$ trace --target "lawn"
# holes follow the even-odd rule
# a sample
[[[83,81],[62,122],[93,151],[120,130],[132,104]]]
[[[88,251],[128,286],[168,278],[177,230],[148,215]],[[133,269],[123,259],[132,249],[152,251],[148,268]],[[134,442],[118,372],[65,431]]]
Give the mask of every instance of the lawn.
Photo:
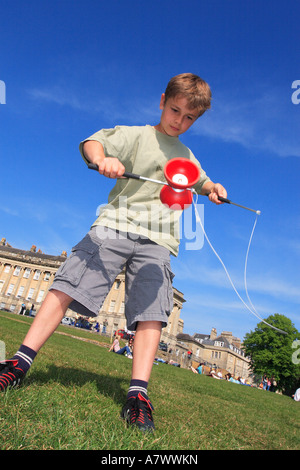
[[[148,391],[155,408],[154,415],[156,430],[154,434],[143,434],[134,429],[128,429],[119,416],[121,408],[125,401],[131,370],[131,359],[108,352],[109,338],[72,327],[60,326],[39,353],[22,386],[0,394],[0,450],[7,450],[170,450],[184,451],[203,450],[300,450],[299,430],[300,416],[300,404],[288,397],[195,374],[188,370],[160,363],[154,366]],[[4,341],[8,358],[15,353],[22,341],[32,319],[7,312],[0,312],[0,340]]]

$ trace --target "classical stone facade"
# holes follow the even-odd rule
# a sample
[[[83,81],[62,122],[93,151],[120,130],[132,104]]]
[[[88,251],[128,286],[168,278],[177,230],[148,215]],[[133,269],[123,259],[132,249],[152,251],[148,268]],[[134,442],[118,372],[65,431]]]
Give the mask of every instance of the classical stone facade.
[[[44,254],[33,245],[29,251],[19,249],[11,247],[3,237],[0,243],[0,309],[8,310],[16,313],[20,313],[23,304],[34,316],[38,311],[54,278],[56,272],[60,265],[66,260],[67,255],[65,251],[59,256]],[[106,320],[107,324],[106,333],[110,335],[117,330],[125,327],[126,323],[124,312],[125,280],[125,275],[122,271],[117,277],[99,312],[99,315],[90,320],[94,322],[98,321],[102,326]],[[176,338],[178,334],[183,332],[183,322],[180,315],[183,304],[185,301],[182,293],[173,287],[174,299],[174,308],[169,318],[168,325],[163,329],[162,336],[162,340],[173,346],[176,342]],[[66,316],[77,317],[70,309],[66,312]]]
[[[7,244],[5,238],[0,241],[0,309],[6,309],[13,312],[19,313],[23,304],[25,304],[27,310],[31,310],[32,306],[35,314],[37,312],[53,280],[55,274],[58,268],[66,258],[66,253],[64,252],[59,256],[54,256],[48,255],[36,250],[34,244],[29,251],[22,250],[14,248]]]

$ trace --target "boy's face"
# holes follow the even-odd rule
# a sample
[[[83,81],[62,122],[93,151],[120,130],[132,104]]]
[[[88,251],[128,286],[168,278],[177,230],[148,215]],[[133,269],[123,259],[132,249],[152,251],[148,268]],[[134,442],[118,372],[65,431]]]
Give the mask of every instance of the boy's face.
[[[191,126],[195,122],[199,115],[199,110],[195,109],[190,109],[187,102],[186,98],[177,96],[178,97],[170,98],[165,102],[165,96],[163,93],[160,102],[160,108],[162,111],[160,123],[154,127],[159,131],[173,137],[177,137],[187,131]]]

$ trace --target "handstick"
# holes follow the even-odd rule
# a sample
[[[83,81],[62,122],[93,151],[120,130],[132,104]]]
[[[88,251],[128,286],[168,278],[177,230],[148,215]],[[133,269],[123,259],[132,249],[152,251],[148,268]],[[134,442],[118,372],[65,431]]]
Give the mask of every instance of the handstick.
[[[169,186],[170,185],[166,182],[165,182],[158,180],[152,179],[142,176],[133,173],[125,172],[121,175],[127,178],[140,179],[140,180],[149,181],[158,184]],[[88,168],[94,170],[98,171],[99,169],[97,164],[89,163],[88,164]],[[185,189],[189,189],[191,188],[187,188]]]
[[[220,196],[218,196],[218,199],[222,202],[234,205],[247,210],[254,212],[258,215],[262,214],[261,213],[261,211],[252,209],[236,203],[226,198],[224,198]],[[209,196],[209,193],[205,195]]]
[[[126,173],[126,171],[123,175],[124,177],[138,179],[144,179],[139,175],[131,173]],[[98,164],[88,163],[88,168],[94,170],[98,171],[99,169]]]

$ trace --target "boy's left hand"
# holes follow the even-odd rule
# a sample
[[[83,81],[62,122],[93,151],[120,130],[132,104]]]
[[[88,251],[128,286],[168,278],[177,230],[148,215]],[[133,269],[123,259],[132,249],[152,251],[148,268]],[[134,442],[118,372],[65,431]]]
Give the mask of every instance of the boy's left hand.
[[[210,200],[210,201],[218,205],[221,204],[223,204],[223,202],[218,199],[218,196],[225,198],[227,198],[227,192],[225,188],[219,183],[215,183],[211,186],[210,191],[208,196]]]

